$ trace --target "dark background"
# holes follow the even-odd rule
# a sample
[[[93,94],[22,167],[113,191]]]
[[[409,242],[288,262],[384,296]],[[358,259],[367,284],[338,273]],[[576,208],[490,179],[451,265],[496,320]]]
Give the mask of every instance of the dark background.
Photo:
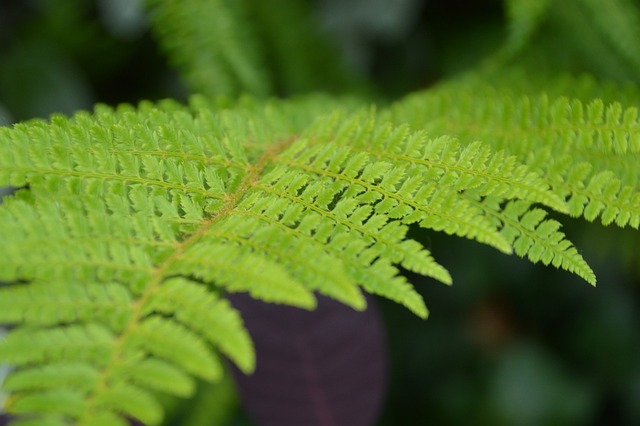
[[[410,277],[432,311],[425,323],[398,305],[379,300],[388,334],[391,365],[390,386],[380,425],[462,425],[640,425],[640,295],[637,233],[563,218],[564,230],[596,272],[599,284],[596,289],[566,272],[534,265],[515,257],[509,257],[475,243],[417,230],[414,234],[454,276],[453,288],[416,276]],[[174,71],[170,70],[149,32],[147,22],[132,1],[36,0],[28,1],[0,1],[0,124],[92,107],[97,102],[112,104],[170,97],[186,100],[187,92]],[[500,1],[460,0],[405,1],[329,0],[315,2],[317,17],[343,51],[353,71],[371,80],[382,96],[390,100],[416,89],[424,88],[473,65],[498,45],[504,34],[505,19]],[[233,385],[226,382],[217,388],[206,387],[204,395],[223,395],[218,424],[251,425],[230,390]],[[192,404],[172,409],[177,417]]]

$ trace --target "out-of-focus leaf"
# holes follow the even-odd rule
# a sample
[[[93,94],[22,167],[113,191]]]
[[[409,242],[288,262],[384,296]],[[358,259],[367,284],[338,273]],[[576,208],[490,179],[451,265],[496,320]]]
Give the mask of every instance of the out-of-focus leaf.
[[[387,357],[381,320],[374,300],[369,297],[367,311],[358,312],[333,300],[318,295],[318,308],[313,311],[263,303],[242,295],[232,295],[232,304],[240,310],[255,343],[257,356],[257,368],[253,375],[246,376],[236,371],[235,375],[241,397],[248,411],[261,426],[337,425],[354,426],[372,425],[376,421],[382,404],[387,378]]]

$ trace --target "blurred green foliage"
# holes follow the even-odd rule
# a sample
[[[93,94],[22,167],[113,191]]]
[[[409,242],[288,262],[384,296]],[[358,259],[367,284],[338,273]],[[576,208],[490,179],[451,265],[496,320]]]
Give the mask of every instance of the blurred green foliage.
[[[392,368],[388,401],[380,424],[387,425],[627,425],[640,424],[640,306],[639,263],[640,243],[637,234],[574,221],[565,230],[599,276],[599,286],[594,289],[566,273],[487,250],[471,242],[434,235],[416,235],[454,275],[455,286],[422,285],[418,276],[412,279],[432,308],[430,319],[425,323],[391,302],[381,302],[389,333]],[[13,121],[90,108],[96,101],[111,104],[169,97],[184,100],[187,92],[160,52],[150,34],[142,5],[138,1],[33,0],[0,3],[0,125]],[[500,0],[316,1],[309,2],[317,20],[343,51],[354,72],[369,80],[381,99],[392,99],[478,64],[487,54],[499,48],[505,36],[506,18]],[[538,63],[547,73],[560,69],[623,81],[638,79],[637,64],[629,64],[634,52],[618,54],[575,8],[575,2],[555,2],[553,16],[539,32],[527,54],[517,58],[522,63]],[[230,382],[223,383],[203,390],[188,404],[175,405],[167,422],[191,412],[187,425],[205,424],[250,425],[239,407]],[[217,393],[225,403],[218,412],[203,410],[211,393]],[[462,264],[455,252],[470,253]],[[515,51],[520,43],[517,39],[508,47]]]

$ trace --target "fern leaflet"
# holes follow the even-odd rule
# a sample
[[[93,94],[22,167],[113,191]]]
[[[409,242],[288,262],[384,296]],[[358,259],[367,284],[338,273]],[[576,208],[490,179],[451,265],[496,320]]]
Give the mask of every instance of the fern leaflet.
[[[253,347],[239,316],[223,295],[241,291],[266,301],[313,308],[317,291],[358,309],[366,308],[362,290],[392,299],[424,318],[428,312],[420,295],[399,272],[399,267],[451,284],[451,276],[420,243],[406,238],[410,224],[467,238],[572,271],[593,283],[592,271],[534,203],[565,212],[570,209],[544,179],[514,159],[481,143],[463,145],[449,137],[433,137],[405,126],[394,127],[372,112],[334,111],[333,101],[315,96],[288,102],[241,100],[237,105],[195,97],[187,107],[171,102],[110,109],[99,105],[94,114],[80,113],[69,119],[57,115],[51,122],[33,121],[0,130],[0,183],[23,187],[0,207],[0,231],[11,242],[0,262],[0,279],[14,284],[0,291],[0,322],[19,325],[0,345],[0,359],[17,367],[6,383],[13,393],[6,405],[13,413],[29,413],[53,425],[73,420],[80,424],[122,424],[121,414],[155,425],[163,419],[156,392],[185,396],[194,391],[194,377],[215,382],[223,372],[219,352],[249,373],[254,367]],[[60,385],[54,393],[49,383]]]

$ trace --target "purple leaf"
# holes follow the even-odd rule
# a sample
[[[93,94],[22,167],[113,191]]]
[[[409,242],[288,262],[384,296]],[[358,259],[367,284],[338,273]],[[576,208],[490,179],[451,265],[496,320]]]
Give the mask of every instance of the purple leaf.
[[[380,412],[386,387],[387,371],[386,343],[381,319],[373,298],[368,297],[368,309],[364,312],[358,312],[329,298],[318,296],[317,310],[309,311],[286,306],[270,304],[255,300],[243,294],[234,294],[229,297],[235,307],[240,310],[256,346],[257,366],[253,375],[247,376],[234,369],[234,374],[240,395],[247,410],[260,426],[368,426],[375,423]]]

